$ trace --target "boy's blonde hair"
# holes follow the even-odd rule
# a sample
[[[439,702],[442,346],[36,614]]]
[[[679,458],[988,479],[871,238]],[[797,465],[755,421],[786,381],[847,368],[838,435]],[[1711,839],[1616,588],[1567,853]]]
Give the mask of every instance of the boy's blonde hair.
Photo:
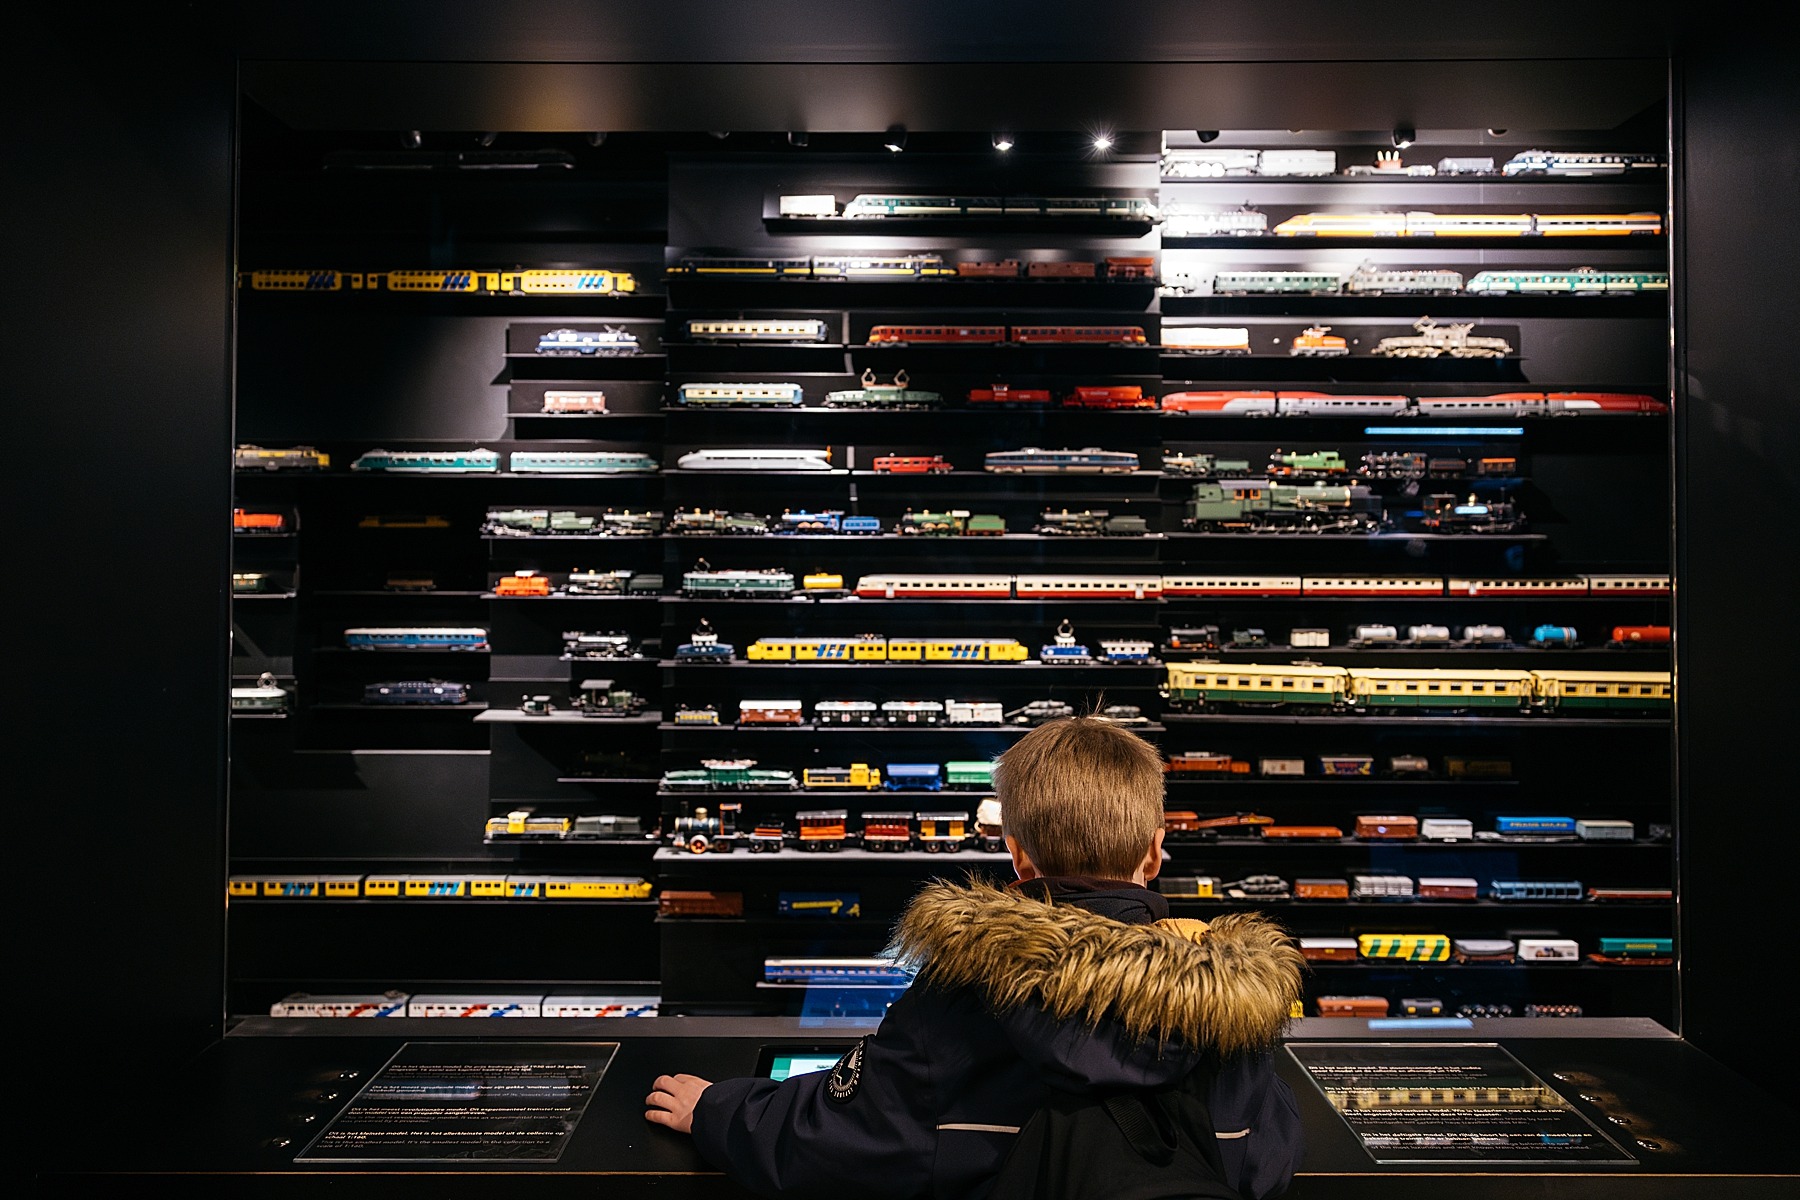
[[[1005,834],[1015,839],[1041,874],[1131,879],[1163,825],[1164,767],[1157,749],[1118,724],[1096,717],[1076,717],[1047,723],[1031,731],[997,759],[993,777]]]

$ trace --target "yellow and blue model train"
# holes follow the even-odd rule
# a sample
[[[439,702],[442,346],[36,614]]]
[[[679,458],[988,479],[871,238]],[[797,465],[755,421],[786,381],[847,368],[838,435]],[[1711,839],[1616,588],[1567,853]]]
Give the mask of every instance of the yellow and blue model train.
[[[1022,662],[1031,657],[1025,645],[1011,638],[888,638],[873,634],[842,637],[761,638],[750,644],[746,656],[749,661],[824,662]]]
[[[358,272],[324,269],[271,269],[240,272],[239,286],[254,291],[307,292],[385,291],[390,292],[492,295],[625,295],[637,292],[636,278],[628,272],[599,269],[535,269],[401,270]]]
[[[435,873],[301,874],[232,875],[228,880],[228,898],[240,900],[269,899],[525,899],[633,900],[650,898],[653,885],[646,879],[628,876]]]

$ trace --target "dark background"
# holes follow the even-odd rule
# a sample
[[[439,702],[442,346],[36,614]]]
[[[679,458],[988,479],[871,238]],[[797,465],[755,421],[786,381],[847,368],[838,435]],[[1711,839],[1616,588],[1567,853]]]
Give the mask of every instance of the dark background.
[[[232,433],[233,134],[240,64],[255,87],[311,98],[324,109],[480,129],[494,112],[537,112],[542,123],[610,118],[616,127],[729,128],[746,114],[788,114],[767,127],[878,128],[898,119],[924,129],[943,100],[942,71],[865,67],[860,88],[820,87],[845,77],[795,63],[1063,63],[982,73],[1033,87],[979,87],[964,122],[1010,109],[1075,121],[1072,95],[1138,129],[1202,124],[1168,117],[1184,98],[1219,125],[1287,126],[1298,111],[1427,125],[1460,125],[1485,102],[1530,115],[1532,78],[1556,89],[1543,101],[1603,123],[1606,107],[1643,86],[1645,62],[1672,61],[1677,308],[1676,453],[1678,752],[1684,1034],[1728,1064],[1775,1087],[1792,1057],[1757,1018],[1778,1012],[1791,849],[1777,831],[1792,820],[1795,559],[1790,510],[1800,424],[1790,408],[1792,199],[1800,188],[1794,76],[1749,28],[1714,37],[1640,10],[1622,32],[1614,15],[1540,3],[1489,6],[1408,29],[1347,28],[1338,5],[1211,5],[1204,23],[1184,4],[1148,4],[1100,18],[1090,6],[910,4],[890,11],[812,3],[742,7],[696,0],[683,4],[184,4],[144,17],[28,14],[8,87],[10,319],[5,323],[14,404],[28,419],[11,457],[26,468],[11,496],[19,593],[11,671],[15,823],[31,865],[27,957],[12,973],[40,1049],[55,1053],[40,1156],[95,1136],[57,1106],[104,1078],[175,1082],[181,1061],[222,1033],[229,462]],[[573,118],[549,99],[632,70],[569,66],[605,63],[725,63],[709,71],[654,69],[655,77],[727,80],[730,86],[684,88],[672,118],[646,90],[627,113],[608,84]],[[1295,60],[1325,60],[1294,88],[1234,88]],[[1606,59],[1577,86],[1545,59]],[[1282,90],[1289,106],[1278,123],[1259,121]],[[1464,60],[1452,67],[1410,68],[1404,59]]]

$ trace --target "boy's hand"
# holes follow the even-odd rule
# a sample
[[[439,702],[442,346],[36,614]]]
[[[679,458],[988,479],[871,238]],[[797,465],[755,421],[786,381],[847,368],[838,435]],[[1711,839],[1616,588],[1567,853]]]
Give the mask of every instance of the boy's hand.
[[[654,1081],[653,1090],[646,1099],[647,1109],[645,1116],[648,1121],[665,1126],[679,1133],[691,1133],[693,1111],[702,1092],[710,1085],[710,1081],[691,1075],[661,1075]]]

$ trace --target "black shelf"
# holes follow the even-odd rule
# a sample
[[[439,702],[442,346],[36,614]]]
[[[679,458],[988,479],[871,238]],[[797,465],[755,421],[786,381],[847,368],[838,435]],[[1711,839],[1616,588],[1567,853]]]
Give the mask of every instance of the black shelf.
[[[311,591],[310,595],[317,597],[397,598],[401,597],[420,599],[443,598],[479,598],[488,594],[474,590],[436,589],[429,590],[384,589],[320,589]]]
[[[554,781],[559,784],[576,784],[580,785],[603,784],[614,784],[622,786],[655,785],[660,784],[660,777],[653,776],[643,777],[600,777],[578,776],[559,776]],[[507,801],[503,803],[519,804],[553,804],[568,803],[568,800],[541,800],[539,801]],[[502,803],[495,799],[492,803]]]
[[[1452,534],[1394,531],[1367,533],[1326,532],[1297,529],[1289,532],[1212,532],[1170,531],[1162,536],[1172,540],[1202,540],[1296,542],[1442,542],[1474,545],[1502,543],[1541,542],[1549,540],[1547,534],[1526,532],[1508,533]]]

